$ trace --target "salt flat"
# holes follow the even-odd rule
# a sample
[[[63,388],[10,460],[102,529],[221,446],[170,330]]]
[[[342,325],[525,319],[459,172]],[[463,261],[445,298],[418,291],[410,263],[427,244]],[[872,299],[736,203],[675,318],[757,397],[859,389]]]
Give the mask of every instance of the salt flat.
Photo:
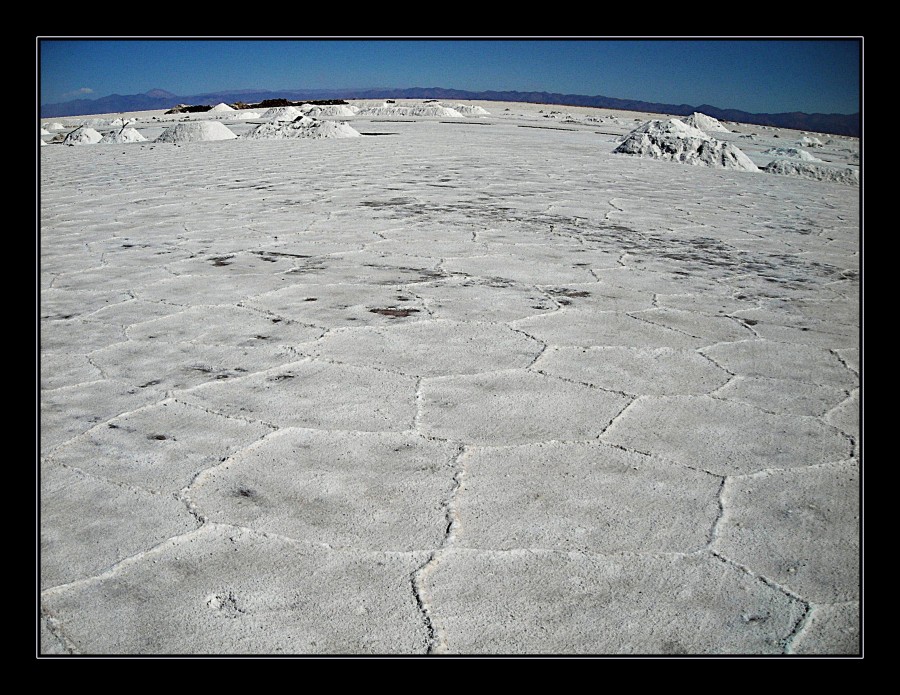
[[[860,653],[860,187],[771,173],[711,168],[612,153],[630,131],[656,115],[522,104],[481,103],[491,114],[448,118],[375,114],[344,119],[363,136],[343,139],[244,139],[174,144],[152,140],[186,115],[139,114],[131,125],[148,141],[40,147],[40,654],[856,654]],[[772,161],[771,147],[799,147],[800,133],[727,123],[732,132],[709,133],[740,148],[758,168]],[[840,167],[858,163],[858,139],[817,134],[825,143],[815,156]],[[255,122],[217,113],[190,115],[190,120],[217,119],[242,136]],[[71,128],[87,119],[59,119]]]

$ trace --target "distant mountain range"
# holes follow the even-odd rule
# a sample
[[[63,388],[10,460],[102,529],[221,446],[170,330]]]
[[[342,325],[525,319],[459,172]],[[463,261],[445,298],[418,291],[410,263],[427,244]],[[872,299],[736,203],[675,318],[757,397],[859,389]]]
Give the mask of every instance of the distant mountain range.
[[[809,114],[800,112],[780,113],[751,113],[734,109],[725,109],[705,104],[695,106],[684,104],[676,105],[605,97],[541,92],[497,91],[476,91],[436,88],[340,90],[243,90],[179,96],[161,89],[154,89],[144,94],[128,95],[115,94],[96,99],[81,99],[59,103],[41,105],[40,114],[41,118],[168,109],[179,103],[196,104],[208,104],[261,101],[266,99],[283,98],[295,101],[307,99],[442,99],[522,102],[566,106],[580,106],[687,116],[698,111],[722,120],[826,133],[860,136],[860,114]]]

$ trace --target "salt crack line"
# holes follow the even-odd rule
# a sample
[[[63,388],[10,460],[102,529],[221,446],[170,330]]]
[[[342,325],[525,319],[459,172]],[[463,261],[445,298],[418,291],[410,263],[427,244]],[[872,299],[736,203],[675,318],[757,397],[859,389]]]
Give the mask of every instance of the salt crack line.
[[[410,575],[410,585],[427,634],[427,654],[445,653],[448,649],[448,642],[445,634],[435,622],[425,586],[426,579],[440,562],[442,557],[454,544],[462,523],[458,508],[458,498],[464,488],[464,480],[467,472],[465,461],[471,454],[473,449],[463,444],[454,460],[453,464],[456,470],[453,477],[454,485],[443,504],[446,524],[445,533],[440,546],[431,553],[424,563]]]
[[[711,525],[707,545],[707,549],[712,551],[712,546],[718,538],[719,525],[723,522],[726,512],[723,496],[726,486],[728,480],[728,476],[723,476],[716,495],[718,510],[716,518]]]
[[[792,627],[791,631],[782,641],[782,650],[784,654],[792,653],[793,644],[796,640],[807,628],[812,608],[810,603],[789,589],[766,577],[753,572],[749,567],[726,557],[716,550],[710,550],[713,556],[725,564],[736,568],[772,589],[779,591],[798,603],[803,607],[803,613],[796,621]]]
[[[117,561],[105,569],[94,575],[44,589],[40,592],[42,597],[53,596],[107,579],[114,576],[124,569],[141,561],[145,558],[159,554],[168,547],[172,547],[185,542],[190,538],[199,535],[209,533],[214,524],[204,524],[184,533],[170,537],[143,551]]]
[[[739,570],[769,587],[777,590],[803,605],[807,611],[810,609],[810,603],[790,589],[763,575],[756,573],[748,566],[727,557],[718,550],[709,550],[708,552],[714,557],[723,563]]]
[[[564,382],[587,387],[596,390],[608,393],[613,393],[622,396],[626,398],[635,399],[639,398],[642,394],[635,394],[615,389],[605,388],[589,382],[580,381],[559,375],[540,369],[534,369],[533,371],[546,377],[556,379]],[[556,350],[559,346],[553,346]]]
[[[48,630],[64,650],[67,654],[78,654],[77,645],[67,636],[60,620],[51,614],[49,610],[42,605],[40,608],[40,613],[46,624]]]
[[[189,401],[182,400],[177,396],[173,396],[171,400],[182,405],[214,415],[251,424],[260,424],[274,430],[283,429],[277,425],[264,420],[238,416],[211,408],[200,403],[196,403]],[[186,391],[180,391],[179,394],[188,392]]]
[[[54,455],[59,453],[57,448],[53,453],[44,458],[45,461],[75,472],[85,477],[94,479],[131,491],[135,491],[155,496],[162,496],[168,493],[109,478],[86,470],[82,468],[57,460]]]

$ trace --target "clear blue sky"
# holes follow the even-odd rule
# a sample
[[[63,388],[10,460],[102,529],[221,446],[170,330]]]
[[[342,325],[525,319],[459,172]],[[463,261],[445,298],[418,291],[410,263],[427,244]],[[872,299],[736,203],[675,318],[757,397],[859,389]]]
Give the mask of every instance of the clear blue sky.
[[[158,87],[182,96],[238,89],[289,89],[441,87],[476,91],[491,90],[541,91],[604,96],[674,104],[709,105],[755,112],[786,112],[852,113],[860,110],[860,43],[855,40],[433,40],[67,40],[39,39],[40,99],[45,104],[81,98],[97,98],[113,94],[137,94]]]

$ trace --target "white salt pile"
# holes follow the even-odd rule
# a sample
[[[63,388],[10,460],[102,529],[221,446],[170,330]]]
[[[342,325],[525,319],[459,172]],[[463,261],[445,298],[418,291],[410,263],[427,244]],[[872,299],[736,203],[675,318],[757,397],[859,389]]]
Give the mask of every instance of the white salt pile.
[[[99,143],[102,138],[99,132],[88,126],[81,126],[67,135],[62,144],[73,146],[74,145],[82,145],[95,144]]]
[[[59,122],[53,122],[45,126],[49,131],[54,131],[65,130],[66,126]]]
[[[249,139],[281,139],[304,138],[337,138],[360,137],[360,133],[345,122],[325,121],[307,117],[300,117],[294,121],[266,123],[260,125],[241,137]]]
[[[800,177],[818,181],[834,182],[849,185],[859,185],[859,170],[853,167],[839,167],[805,161],[785,159],[778,159],[765,166],[762,170],[767,173]]]
[[[315,118],[343,118],[357,116],[358,108],[348,105],[311,105],[305,104],[300,107],[301,111],[306,115]]]
[[[224,103],[219,103],[211,108],[208,113],[215,113],[232,112],[236,110],[228,105]]]
[[[691,165],[750,171],[759,171],[758,167],[738,148],[731,144],[713,139],[698,129],[688,125],[678,119],[669,120],[653,120],[636,128],[613,152],[618,153],[678,162]]]
[[[238,111],[233,114],[229,117],[236,120],[247,120],[254,119],[252,120],[260,119],[261,115],[257,112],[253,111]]]
[[[47,146],[48,144],[47,142],[38,137],[39,146]]]
[[[388,105],[378,107],[372,107],[361,109],[358,115],[363,116],[398,117],[430,117],[453,118],[464,118],[463,114],[456,110],[451,108],[433,104],[423,105],[410,106]]]
[[[143,142],[147,140],[144,136],[135,129],[130,127],[122,127],[121,129],[110,132],[103,136],[99,143],[124,143]]]
[[[490,115],[489,111],[480,106],[475,105],[457,104],[451,108],[465,116],[479,116]]]
[[[39,135],[49,135],[51,134],[49,131],[42,127],[41,129],[40,127]]]
[[[814,156],[810,153],[804,150],[796,148],[788,148],[774,147],[766,150],[763,153],[774,157],[781,158],[795,159],[812,162],[821,162],[822,160]]]
[[[683,120],[686,124],[703,131],[707,133],[714,132],[731,132],[722,123],[715,118],[699,112],[695,112]]]
[[[156,142],[181,143],[203,141],[213,141],[235,139],[237,136],[223,124],[216,121],[202,121],[198,122],[183,122],[168,128],[157,138]]]
[[[273,122],[282,121],[294,121],[295,119],[304,115],[302,111],[296,107],[290,106],[285,107],[274,107],[267,110],[260,117],[259,119]]]
[[[805,136],[798,139],[798,144],[804,147],[823,147],[823,142],[819,139],[815,137]]]

